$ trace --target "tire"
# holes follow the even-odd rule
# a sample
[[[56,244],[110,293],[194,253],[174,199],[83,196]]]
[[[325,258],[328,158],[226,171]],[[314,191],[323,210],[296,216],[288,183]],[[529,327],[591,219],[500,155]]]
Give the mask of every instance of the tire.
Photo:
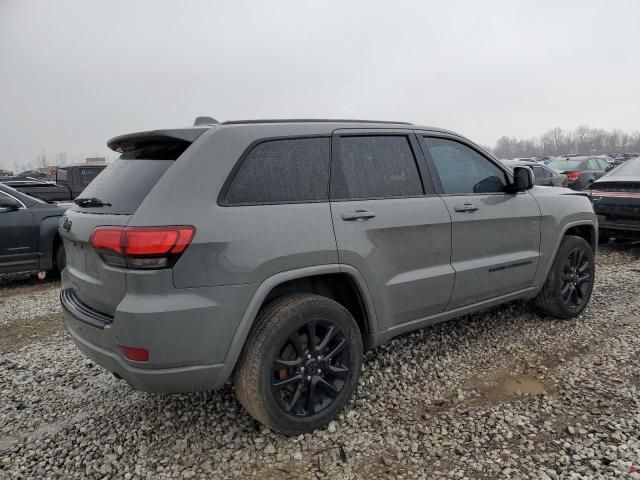
[[[566,234],[562,241],[550,270],[544,286],[534,301],[534,306],[541,314],[563,319],[575,318],[586,308],[592,292],[595,276],[595,270],[594,253],[589,243],[581,237]]]
[[[262,309],[235,369],[233,381],[237,398],[250,415],[267,427],[285,434],[295,434],[309,432],[326,425],[341,411],[350,398],[356,386],[361,368],[363,351],[361,334],[353,317],[348,310],[335,301],[325,297],[309,294],[294,294],[278,298]],[[310,345],[308,341],[313,336],[315,341]]]
[[[54,269],[59,275],[66,266],[66,253],[64,249],[64,245],[60,242],[57,246],[55,250],[54,257],[53,261]]]

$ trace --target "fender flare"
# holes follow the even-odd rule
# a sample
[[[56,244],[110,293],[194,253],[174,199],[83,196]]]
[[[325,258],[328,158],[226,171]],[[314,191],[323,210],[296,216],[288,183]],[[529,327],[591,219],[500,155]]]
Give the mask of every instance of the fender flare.
[[[367,326],[370,332],[375,332],[377,324],[375,310],[371,295],[363,277],[358,270],[351,266],[338,264],[327,264],[329,265],[312,266],[280,272],[266,279],[258,286],[247,307],[237,328],[226,354],[220,378],[228,379],[234,369],[257,317],[259,311],[265,299],[272,289],[285,282],[312,276],[327,274],[346,273],[354,280],[362,299],[367,316]]]
[[[559,236],[552,254],[552,260],[548,262],[545,273],[543,283],[545,282],[548,276],[561,244],[562,240],[566,234],[569,229],[578,226],[587,226],[593,229],[595,237],[594,254],[595,255],[597,249],[598,243],[598,228],[597,224],[592,221],[586,220],[575,220],[564,225]]]

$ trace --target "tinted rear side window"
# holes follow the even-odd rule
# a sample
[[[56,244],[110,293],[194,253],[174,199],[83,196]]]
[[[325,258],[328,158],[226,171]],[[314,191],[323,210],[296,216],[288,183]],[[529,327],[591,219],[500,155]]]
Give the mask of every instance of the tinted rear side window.
[[[226,204],[239,205],[271,204],[328,201],[328,193],[330,150],[330,139],[326,137],[319,138],[301,138],[265,141],[255,146],[244,159],[229,185],[226,195]]]
[[[424,193],[415,158],[408,138],[404,136],[347,136],[338,138],[338,158],[334,160],[332,174],[332,199],[367,199],[418,196]]]

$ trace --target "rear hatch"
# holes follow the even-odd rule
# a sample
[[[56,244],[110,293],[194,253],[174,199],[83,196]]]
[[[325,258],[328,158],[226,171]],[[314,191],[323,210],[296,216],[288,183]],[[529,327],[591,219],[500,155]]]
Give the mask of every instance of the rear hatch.
[[[67,260],[63,281],[63,288],[70,291],[75,300],[100,313],[112,316],[126,293],[126,269],[107,265],[90,243],[91,235],[98,226],[125,226],[143,201],[159,180],[190,145],[205,129],[192,129],[148,132],[117,137],[108,143],[111,148],[122,153],[121,157],[109,165],[83,192],[61,221],[60,232],[64,242]]]

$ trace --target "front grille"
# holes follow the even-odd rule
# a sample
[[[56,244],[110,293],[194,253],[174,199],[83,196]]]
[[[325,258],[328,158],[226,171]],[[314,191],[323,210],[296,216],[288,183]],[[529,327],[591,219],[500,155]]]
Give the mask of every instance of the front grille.
[[[74,289],[63,289],[60,294],[60,300],[63,307],[77,319],[94,327],[102,329],[113,322],[113,317],[102,313],[95,310],[80,301],[73,290]]]

